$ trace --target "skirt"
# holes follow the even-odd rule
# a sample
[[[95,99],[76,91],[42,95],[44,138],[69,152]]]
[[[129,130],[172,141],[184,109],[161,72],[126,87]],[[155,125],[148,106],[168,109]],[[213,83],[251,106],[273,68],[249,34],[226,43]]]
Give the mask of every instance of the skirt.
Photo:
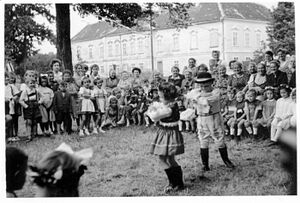
[[[175,127],[167,127],[159,126],[158,131],[157,129],[156,135],[152,143],[151,144],[150,153],[155,155],[168,156],[183,154],[184,152],[184,142],[183,137],[177,126]]]
[[[89,99],[82,99],[81,108],[81,112],[84,113],[91,112],[89,113],[95,112],[95,108],[93,102]]]

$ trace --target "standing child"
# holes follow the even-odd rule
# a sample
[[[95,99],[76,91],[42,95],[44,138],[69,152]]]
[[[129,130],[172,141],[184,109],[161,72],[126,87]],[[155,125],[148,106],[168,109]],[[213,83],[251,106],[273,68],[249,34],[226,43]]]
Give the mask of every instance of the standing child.
[[[49,125],[50,110],[52,106],[52,103],[54,95],[53,91],[48,86],[48,78],[45,76],[41,76],[40,79],[40,85],[38,88],[38,90],[41,96],[42,103],[39,107],[41,112],[42,118],[40,125],[41,129],[43,134],[48,136],[52,134],[52,133],[51,129],[49,132]]]
[[[67,92],[66,87],[67,89],[67,83],[63,81],[62,81],[59,86],[59,91],[56,92],[54,96],[53,103],[53,108],[56,118],[56,119],[58,134],[59,135],[61,134],[61,130],[60,132],[62,121],[64,124],[64,129],[66,133],[71,134],[71,130],[70,126],[71,120],[72,107],[71,102],[71,95]]]
[[[147,99],[147,100],[148,105],[146,106],[150,107],[148,106],[152,104],[150,103],[157,102],[159,101],[158,89],[154,88],[152,88],[149,93]],[[146,122],[146,126],[147,128],[150,124],[150,119],[147,113],[147,110],[144,114],[145,124]]]
[[[99,71],[99,66],[97,64],[93,64],[90,68],[90,74],[91,84],[93,85],[95,84],[94,80],[98,78],[100,78]]]
[[[250,138],[258,139],[257,130],[257,125],[254,125],[255,121],[259,116],[259,112],[261,109],[261,102],[255,98],[258,96],[256,90],[252,89],[251,89],[247,91],[247,96],[248,98],[245,103],[245,107],[246,119],[244,123],[246,130],[250,136]],[[252,129],[253,127],[253,131]]]
[[[107,93],[103,86],[103,79],[97,78],[94,81],[94,88],[92,91],[92,97],[95,98],[97,109],[97,111],[94,117],[95,126],[94,127],[94,132],[92,133],[98,133],[99,123],[101,126],[102,120],[102,118],[105,113],[107,97]]]
[[[203,165],[204,165],[203,170],[208,171],[210,170],[209,165],[209,140],[212,138],[217,145],[219,149],[220,154],[223,161],[228,168],[234,168],[233,163],[229,160],[226,145],[224,141],[224,129],[222,117],[220,111],[220,94],[219,90],[213,90],[213,86],[214,78],[212,78],[211,74],[207,72],[203,72],[198,74],[198,76],[195,82],[201,91],[199,96],[197,100],[197,110],[198,118],[197,120],[198,136],[200,143],[200,152]]]
[[[230,128],[230,124],[227,122],[231,119],[234,118],[234,113],[236,106],[237,100],[236,102],[235,96],[236,90],[233,88],[232,88],[228,90],[227,95],[227,99],[225,104],[224,113],[223,111],[222,116],[224,121],[225,127],[229,128],[229,131],[231,139],[234,139],[235,130],[234,128]]]
[[[182,170],[180,164],[179,166],[175,159],[175,156],[184,153],[184,144],[183,137],[181,133],[178,128],[178,123],[180,116],[178,106],[175,100],[177,96],[177,91],[175,85],[168,82],[164,82],[158,86],[160,100],[164,109],[160,111],[160,108],[153,109],[154,113],[154,116],[150,116],[152,120],[159,121],[158,129],[155,138],[151,144],[151,154],[158,155],[159,160],[169,180],[169,184],[165,188],[165,192],[175,191],[184,189],[183,176]],[[149,106],[149,111],[151,108]]]
[[[80,137],[84,137],[85,134],[90,136],[89,129],[91,116],[94,111],[95,113],[95,108],[93,103],[91,100],[91,92],[92,92],[90,88],[90,80],[88,77],[84,76],[82,80],[82,87],[80,88],[79,93],[78,93],[81,98],[82,102],[81,101],[81,106],[82,122],[81,122],[79,135]],[[85,130],[84,128],[85,126]]]
[[[26,129],[27,141],[31,141],[33,137],[37,135],[37,123],[40,121],[41,117],[39,106],[43,102],[40,100],[40,96],[39,93],[36,89],[36,80],[32,78],[28,78],[26,82],[29,88],[22,91],[20,98],[20,103],[23,107],[23,116],[25,121]]]
[[[244,96],[245,96],[244,92],[243,91],[239,91],[236,95],[236,105],[234,109],[234,114],[232,118],[231,117],[227,123],[230,127],[230,134],[232,138],[233,136],[238,143],[241,140],[242,128],[244,124],[246,115],[244,110],[245,106]],[[237,134],[235,137],[235,129],[237,126]]]
[[[134,118],[136,116],[138,120],[138,125],[142,125],[142,121],[143,115],[147,109],[146,102],[146,96],[143,88],[139,86],[139,87],[136,88],[138,92],[137,99],[137,105],[136,110],[133,114]]]
[[[275,113],[274,118],[271,124],[271,144],[269,145],[276,145],[279,138],[281,134],[283,129],[287,129],[289,126],[287,120],[289,120],[293,115],[296,107],[293,101],[290,97],[291,89],[288,85],[284,84],[283,84],[279,86],[279,91],[281,98],[278,99],[276,103]]]
[[[262,118],[258,118],[254,123],[255,127],[256,125],[258,129],[259,126],[267,127],[268,130],[270,130],[271,124],[273,120],[275,113],[276,104],[276,100],[274,98],[274,88],[269,86],[265,88],[265,95],[267,99],[265,100],[261,103],[262,109]],[[265,136],[261,137],[264,138],[265,138]]]

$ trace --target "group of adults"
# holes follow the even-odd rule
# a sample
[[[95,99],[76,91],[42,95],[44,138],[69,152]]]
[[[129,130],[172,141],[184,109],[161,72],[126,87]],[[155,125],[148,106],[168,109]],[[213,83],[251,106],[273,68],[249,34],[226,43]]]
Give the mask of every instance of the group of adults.
[[[281,84],[287,84],[292,88],[296,88],[295,56],[293,55],[287,59],[287,52],[284,48],[277,51],[277,58],[276,60],[272,51],[266,51],[264,54],[264,60],[257,64],[250,62],[247,68],[240,62],[235,60],[230,61],[227,66],[220,58],[220,52],[216,50],[212,51],[212,58],[208,61],[209,67],[204,64],[196,65],[196,59],[192,58],[188,59],[188,65],[184,67],[181,74],[178,65],[171,68],[171,74],[167,79],[168,81],[173,82],[176,86],[181,87],[185,77],[184,71],[189,70],[192,74],[192,78],[195,78],[199,72],[208,71],[216,78],[216,82],[215,86],[220,88],[225,87],[232,87],[239,91],[246,91],[250,88],[256,89],[259,95],[263,93],[264,87],[269,86],[276,88]],[[108,77],[103,79],[105,88],[109,91],[116,87],[130,87],[143,86],[145,81],[141,74],[142,73],[141,69],[134,67],[131,73],[124,71],[117,75],[116,69],[110,69]],[[73,78],[75,83],[79,86],[81,86],[81,78],[87,74],[92,80],[96,77],[104,78],[99,75],[99,68],[96,64],[91,66],[90,68],[84,64],[76,64],[74,68],[74,73]],[[58,60],[53,60],[51,66],[56,80],[62,80],[62,73],[60,72],[61,62]],[[165,80],[159,72],[154,72],[152,82],[156,84]]]

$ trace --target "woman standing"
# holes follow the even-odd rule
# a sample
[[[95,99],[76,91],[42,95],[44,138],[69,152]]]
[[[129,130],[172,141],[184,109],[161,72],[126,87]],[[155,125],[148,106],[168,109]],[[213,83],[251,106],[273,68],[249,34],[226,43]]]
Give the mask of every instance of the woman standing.
[[[132,70],[133,77],[132,82],[132,88],[134,88],[140,86],[140,88],[143,84],[143,80],[141,76],[140,77],[141,71],[142,70],[136,67],[135,66]]]
[[[62,72],[60,71],[62,63],[61,62],[59,59],[53,59],[50,64],[50,68],[53,70],[54,76],[54,80],[56,80],[58,82],[62,81]]]

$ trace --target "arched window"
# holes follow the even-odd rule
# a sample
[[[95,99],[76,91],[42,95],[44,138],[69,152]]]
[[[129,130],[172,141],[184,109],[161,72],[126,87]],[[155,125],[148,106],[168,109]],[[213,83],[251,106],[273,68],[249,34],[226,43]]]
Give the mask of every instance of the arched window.
[[[232,29],[232,45],[233,47],[237,47],[238,45],[238,30],[236,27]]]
[[[103,43],[100,43],[99,46],[99,58],[104,58],[104,48]]]
[[[190,49],[193,50],[198,49],[198,33],[196,31],[192,31],[190,34]]]
[[[115,44],[115,56],[119,56],[120,54],[120,44],[119,40],[116,40],[114,46]]]
[[[113,45],[112,41],[109,41],[108,44],[108,56],[111,57],[113,56],[113,48],[112,43]]]
[[[143,47],[143,39],[141,36],[138,40],[138,53],[142,54],[144,52]]]
[[[258,28],[255,32],[256,40],[256,47],[260,47],[262,43],[261,34],[260,28],[259,30]]]
[[[130,41],[130,54],[133,55],[135,54],[135,40],[132,38]]]
[[[213,27],[210,31],[210,48],[217,47],[219,46],[219,38],[218,29],[214,28]]]
[[[89,45],[88,48],[89,46],[89,59],[93,59],[93,45]]]
[[[81,47],[79,46],[77,46],[76,57],[77,55],[77,59],[79,62],[82,58],[81,57]]]
[[[127,40],[123,40],[122,43],[122,47],[123,55],[126,56],[128,55],[127,46]]]
[[[174,35],[173,33],[173,51],[179,51],[180,47],[179,40],[179,33],[175,33]]]
[[[250,29],[248,28],[247,27],[244,31],[244,43],[245,47],[250,47]]]
[[[162,52],[162,36],[160,35],[158,36],[157,37],[157,51],[158,53]]]

